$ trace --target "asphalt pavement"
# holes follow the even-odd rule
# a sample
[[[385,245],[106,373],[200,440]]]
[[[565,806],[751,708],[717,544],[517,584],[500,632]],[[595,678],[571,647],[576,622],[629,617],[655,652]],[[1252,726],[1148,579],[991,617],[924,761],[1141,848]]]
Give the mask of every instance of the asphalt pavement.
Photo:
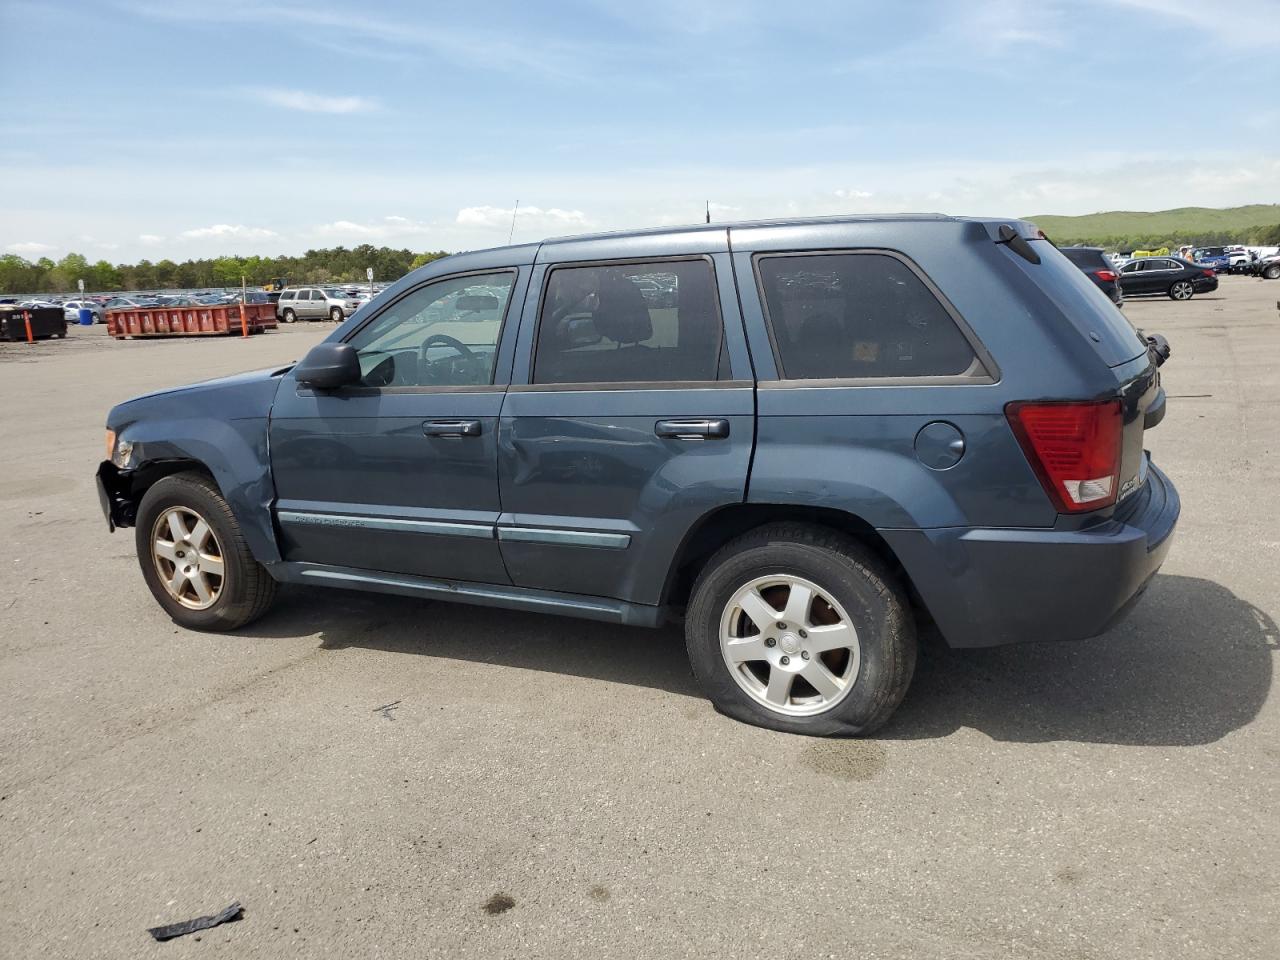
[[[151,599],[138,570],[131,530],[108,534],[92,486],[108,407],[136,393],[296,359],[330,327],[307,324],[252,338],[111,342],[100,328],[74,328],[65,342],[0,345],[0,957],[554,957],[1267,958],[1280,956],[1277,866],[1280,862],[1280,711],[1270,689],[1280,640],[1280,283],[1228,277],[1213,296],[1129,302],[1133,322],[1172,341],[1168,417],[1147,440],[1183,497],[1183,517],[1167,564],[1134,614],[1110,635],[1081,643],[956,652],[930,641],[900,713],[873,740],[819,741],[758,730],[718,716],[694,688],[678,630],[646,631],[553,617],[334,591],[288,587],[267,617],[232,636],[178,630]],[[161,945],[145,928],[216,912],[239,899],[243,919]]]

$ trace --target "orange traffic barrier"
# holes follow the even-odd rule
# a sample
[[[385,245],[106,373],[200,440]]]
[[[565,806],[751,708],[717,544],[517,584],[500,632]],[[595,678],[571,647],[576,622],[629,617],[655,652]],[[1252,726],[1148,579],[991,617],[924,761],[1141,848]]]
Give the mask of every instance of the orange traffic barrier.
[[[23,311],[24,317],[26,337],[28,343],[34,343],[34,340],[29,311]]]

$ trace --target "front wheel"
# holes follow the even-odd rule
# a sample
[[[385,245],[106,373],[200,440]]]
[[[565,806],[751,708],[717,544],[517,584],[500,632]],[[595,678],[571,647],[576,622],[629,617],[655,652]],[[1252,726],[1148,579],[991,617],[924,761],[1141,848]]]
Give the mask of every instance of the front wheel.
[[[1262,276],[1266,279],[1280,279],[1280,264],[1268,266],[1263,272]]]
[[[335,323],[342,323],[344,316],[342,309],[338,307],[333,307],[330,312],[330,319]]]
[[[287,323],[294,323],[296,320],[296,313],[291,309],[285,309],[282,314],[282,322]]]
[[[686,618],[686,642],[694,675],[717,710],[745,722],[781,731],[814,735],[864,735],[884,724],[901,701],[913,673],[916,656],[916,628],[901,586],[883,564],[857,541],[836,531],[804,524],[773,524],[752,531],[726,545],[708,562],[696,583]]]
[[[240,530],[239,524],[216,485],[205,475],[193,472],[164,477],[147,490],[138,508],[135,536],[137,554],[145,581],[162,608],[181,626],[200,630],[221,631],[239,628],[264,614],[275,596],[276,584],[264,567],[254,559]]]
[[[1187,281],[1179,281],[1170,286],[1169,293],[1170,298],[1179,301],[1183,301],[1191,299],[1194,294],[1194,289],[1192,284]]]

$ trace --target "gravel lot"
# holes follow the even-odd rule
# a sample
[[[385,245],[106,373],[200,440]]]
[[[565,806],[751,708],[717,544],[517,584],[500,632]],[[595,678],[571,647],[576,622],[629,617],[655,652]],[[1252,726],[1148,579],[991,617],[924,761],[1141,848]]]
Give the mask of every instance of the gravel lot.
[[[411,600],[289,588],[268,617],[233,636],[178,631],[148,595],[134,560],[132,530],[108,535],[92,486],[107,408],[135,393],[297,358],[330,327],[302,325],[255,338],[111,343],[100,328],[74,328],[66,342],[0,345],[3,470],[0,485],[0,957],[554,957],[1271,958],[1279,957],[1280,711],[1270,695],[1280,620],[1280,283],[1228,277],[1214,296],[1129,303],[1136,324],[1168,335],[1175,352],[1165,374],[1171,412],[1148,442],[1183,496],[1183,520],[1169,561],[1133,617],[1107,637],[1077,644],[953,652],[931,642],[898,717],[873,741],[814,741],[753,729],[718,716],[693,688],[679,634]],[[217,911],[239,898],[245,919],[183,940],[153,944],[144,928]]]

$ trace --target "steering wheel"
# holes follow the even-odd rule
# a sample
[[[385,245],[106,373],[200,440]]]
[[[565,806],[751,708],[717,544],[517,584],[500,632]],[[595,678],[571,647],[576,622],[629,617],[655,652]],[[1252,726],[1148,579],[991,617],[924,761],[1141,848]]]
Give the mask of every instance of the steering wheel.
[[[427,353],[431,346],[438,345],[450,347],[457,351],[462,358],[473,359],[475,355],[466,344],[451,336],[438,333],[425,338],[420,348],[420,359],[422,363],[427,363]]]

